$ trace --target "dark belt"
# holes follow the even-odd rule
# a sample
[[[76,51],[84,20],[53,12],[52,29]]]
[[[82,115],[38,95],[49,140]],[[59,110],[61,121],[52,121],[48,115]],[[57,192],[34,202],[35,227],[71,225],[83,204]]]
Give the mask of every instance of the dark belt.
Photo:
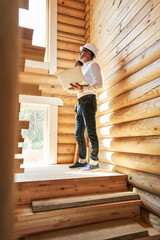
[[[87,98],[95,99],[96,97],[97,96],[93,94],[89,94],[89,95],[82,96],[82,97],[78,99],[78,101],[79,103]]]

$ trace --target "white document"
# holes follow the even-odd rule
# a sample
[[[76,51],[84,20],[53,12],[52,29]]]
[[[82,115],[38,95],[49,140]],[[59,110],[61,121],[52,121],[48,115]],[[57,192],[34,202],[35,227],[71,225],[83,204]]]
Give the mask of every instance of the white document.
[[[85,86],[87,85],[88,87],[88,83],[85,80],[83,75],[79,66],[75,67],[74,67],[70,69],[68,69],[62,72],[58,73],[57,72],[58,79],[59,79],[62,86],[66,91],[70,91],[67,89],[71,87],[70,83],[74,84],[77,83],[78,83],[83,86],[85,85]]]

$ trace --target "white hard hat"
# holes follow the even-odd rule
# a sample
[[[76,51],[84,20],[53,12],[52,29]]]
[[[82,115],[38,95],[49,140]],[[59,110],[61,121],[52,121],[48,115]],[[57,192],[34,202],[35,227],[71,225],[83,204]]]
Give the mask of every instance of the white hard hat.
[[[85,48],[93,52],[95,56],[95,59],[98,51],[97,48],[94,44],[88,43],[84,44],[86,45],[80,47],[80,51],[81,50],[84,48]]]

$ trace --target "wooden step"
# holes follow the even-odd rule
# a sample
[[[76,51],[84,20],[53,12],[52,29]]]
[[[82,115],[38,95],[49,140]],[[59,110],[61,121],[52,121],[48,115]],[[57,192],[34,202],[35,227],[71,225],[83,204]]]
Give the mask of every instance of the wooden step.
[[[87,194],[107,193],[122,192],[127,191],[126,178],[128,176],[121,174],[113,174],[109,176],[103,176],[99,177],[99,176],[95,177],[93,172],[89,177],[74,178],[79,175],[75,170],[75,173],[70,172],[67,176],[71,178],[65,180],[65,175],[63,176],[64,178],[52,180],[37,181],[19,182],[15,183],[17,191],[17,195],[16,204],[17,205],[31,204],[34,200],[50,199],[48,198],[62,197]],[[72,176],[73,173],[74,179]]]
[[[15,227],[16,237],[24,236],[24,235],[46,231],[59,229],[72,227],[82,225],[102,222],[115,219],[128,218],[139,219],[140,209],[141,200],[129,200],[131,201],[126,201],[111,203],[100,204],[94,205],[86,206],[56,210],[49,211],[36,213],[33,213],[30,206],[18,206],[16,210],[16,220]]]
[[[43,234],[39,234],[35,236],[26,237],[25,240],[46,240],[50,239],[63,240],[85,240],[83,239],[90,240],[129,240],[146,236],[148,236],[148,231],[140,225],[133,220],[131,219],[120,219],[118,220],[111,221],[95,224],[93,224],[85,226],[81,226],[63,230],[60,230],[48,233]]]
[[[33,212],[37,212],[53,210],[60,209],[77,207],[91,205],[107,203],[110,203],[124,201],[135,200],[140,199],[139,195],[132,192],[117,192],[119,193],[105,194],[98,194],[82,195],[66,197],[57,198],[40,200],[34,201],[32,203],[32,208]]]
[[[144,237],[140,238],[136,238],[135,240],[160,240],[160,233],[159,235],[149,236]]]

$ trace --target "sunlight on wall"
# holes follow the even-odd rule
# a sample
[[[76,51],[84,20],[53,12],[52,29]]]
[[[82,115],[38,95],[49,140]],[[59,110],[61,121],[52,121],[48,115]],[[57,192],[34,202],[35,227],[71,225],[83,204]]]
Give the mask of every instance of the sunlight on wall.
[[[109,126],[107,127],[103,127],[100,129],[100,133],[102,136],[106,135],[110,135],[110,131],[112,127],[113,126]]]
[[[106,114],[100,117],[99,118],[99,122],[102,123],[107,123],[111,120],[110,119],[111,114]]]
[[[46,45],[46,0],[29,0],[29,10],[21,9],[19,9],[19,26],[28,28],[33,29],[34,29],[33,37],[33,41],[32,43],[33,45],[45,47]]]
[[[98,111],[101,112],[105,111],[109,109],[109,102],[106,102],[104,103],[98,107]]]
[[[99,100],[101,101],[105,99],[107,99],[107,91],[105,91],[99,95]]]

